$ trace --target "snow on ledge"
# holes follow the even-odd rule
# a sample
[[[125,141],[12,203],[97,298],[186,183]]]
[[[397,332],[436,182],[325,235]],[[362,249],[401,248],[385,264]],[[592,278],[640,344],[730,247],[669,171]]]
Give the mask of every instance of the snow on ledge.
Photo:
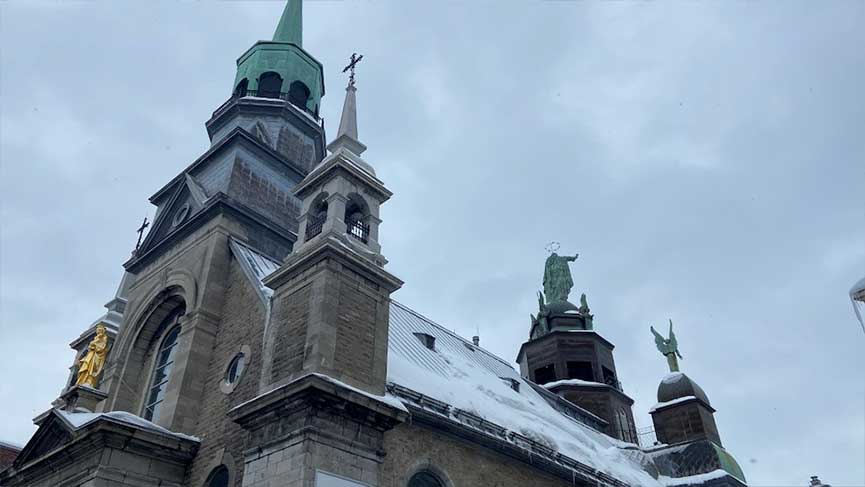
[[[683,485],[696,485],[703,484],[711,480],[725,477],[729,475],[727,472],[721,469],[718,469],[711,472],[679,478],[673,478],[661,476],[658,480],[668,487],[671,487]]]
[[[649,411],[650,414],[653,413],[657,410],[668,406],[693,400],[697,400],[696,396],[685,396],[683,397],[664,402],[660,402],[651,407]]]
[[[128,425],[179,438],[200,442],[199,438],[189,435],[172,431],[151,422],[143,418],[128,412],[122,411],[115,411],[100,413],[70,412],[58,409],[54,410],[75,429],[77,430],[95,421],[100,418],[105,418]]]
[[[597,386],[610,387],[606,384],[592,381],[588,381],[577,379],[565,379],[547,383],[542,385],[545,389],[549,389],[554,388],[558,386],[565,385],[576,385]]]

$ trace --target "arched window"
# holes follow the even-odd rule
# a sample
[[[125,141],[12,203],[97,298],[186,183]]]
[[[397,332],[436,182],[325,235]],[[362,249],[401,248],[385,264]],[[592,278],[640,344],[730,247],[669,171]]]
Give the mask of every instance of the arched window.
[[[160,408],[164,398],[171,371],[174,363],[175,351],[177,347],[180,330],[179,319],[185,313],[182,307],[170,313],[159,326],[156,336],[163,332],[164,334],[156,355],[154,367],[148,389],[143,414],[144,418],[151,421],[158,421]]]
[[[258,97],[279,98],[283,81],[282,77],[277,72],[266,72],[259,77],[258,88]]]
[[[225,465],[219,465],[210,473],[204,487],[228,487],[229,483],[229,471]]]
[[[369,224],[365,221],[368,211],[365,202],[355,194],[349,195],[349,200],[346,205],[346,209],[344,217],[344,221],[346,225],[348,235],[357,239],[364,243],[368,243],[370,229]]]
[[[290,84],[289,93],[289,102],[303,110],[307,110],[306,105],[310,95],[310,90],[302,81],[295,81]]]
[[[308,240],[321,233],[324,224],[327,218],[328,206],[327,199],[328,195],[326,192],[318,195],[313,202],[308,212],[305,238]]]
[[[444,483],[435,475],[431,472],[427,471],[422,471],[413,475],[410,479],[407,487],[444,487]]]
[[[248,83],[248,79],[244,77],[238,84],[235,89],[235,95],[238,97],[243,97],[247,95]]]

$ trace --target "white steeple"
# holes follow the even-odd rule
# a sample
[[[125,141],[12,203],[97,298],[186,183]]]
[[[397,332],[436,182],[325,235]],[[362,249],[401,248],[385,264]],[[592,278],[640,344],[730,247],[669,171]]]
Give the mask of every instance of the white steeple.
[[[357,115],[356,88],[353,84],[349,84],[346,89],[346,95],[337,136],[326,148],[332,152],[337,152],[338,149],[344,148],[359,156],[366,150],[366,146],[358,141]]]

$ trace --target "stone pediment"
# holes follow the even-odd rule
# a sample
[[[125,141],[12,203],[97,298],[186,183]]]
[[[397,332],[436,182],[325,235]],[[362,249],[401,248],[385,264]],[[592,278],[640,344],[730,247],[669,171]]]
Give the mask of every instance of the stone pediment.
[[[59,415],[54,414],[54,410],[50,410],[40,421],[39,428],[21,451],[12,466],[17,468],[60,448],[73,440],[74,428],[67,422],[63,421]]]
[[[158,212],[153,226],[138,251],[138,255],[142,255],[154,247],[192,218],[204,205],[207,195],[204,190],[192,177],[187,174],[185,179],[179,181],[173,193],[165,207]]]
[[[37,418],[38,429],[10,467],[0,473],[0,484],[7,486],[31,485],[35,482],[45,481],[41,485],[60,485],[72,478],[97,477],[119,471],[118,467],[138,466],[142,469],[134,474],[142,481],[137,485],[162,485],[168,482],[180,483],[185,467],[197,452],[200,441],[196,438],[167,430],[130,413],[122,411],[99,413],[70,412],[57,409],[52,409]],[[150,464],[163,464],[167,467],[159,470],[169,476],[162,479],[150,474]],[[116,463],[123,458],[134,463],[125,466]],[[116,450],[124,453],[113,454]]]

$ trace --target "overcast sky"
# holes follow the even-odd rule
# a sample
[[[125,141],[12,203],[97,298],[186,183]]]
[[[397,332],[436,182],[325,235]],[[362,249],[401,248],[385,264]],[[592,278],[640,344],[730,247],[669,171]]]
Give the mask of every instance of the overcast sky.
[[[647,328],[673,319],[683,356],[682,369],[703,386],[712,401],[724,446],[739,460],[752,486],[805,485],[813,474],[836,486],[865,485],[865,339],[846,294],[865,271],[865,1],[571,1],[525,2],[471,2],[399,1],[318,1],[305,4],[304,47],[324,64],[327,89],[322,108],[329,132],[334,135],[346,81],[340,71],[353,50],[365,55],[358,69],[359,130],[368,160],[395,195],[383,208],[382,243],[392,272],[407,282],[395,298],[466,337],[480,330],[482,346],[511,361],[527,335],[541,281],[546,242],[558,240],[564,253],[577,253],[572,301],[586,291],[598,332],[615,344],[616,365],[640,427],[652,424],[648,412],[667,367]],[[5,364],[0,389],[0,439],[24,444],[35,429],[30,422],[60,393],[74,355],[67,344],[103,312],[102,305],[112,297],[142,218],[155,212],[146,199],[209,147],[204,122],[231,92],[236,58],[258,39],[270,39],[283,2],[52,2],[0,1],[0,164],[2,287],[0,294],[0,353]]]

